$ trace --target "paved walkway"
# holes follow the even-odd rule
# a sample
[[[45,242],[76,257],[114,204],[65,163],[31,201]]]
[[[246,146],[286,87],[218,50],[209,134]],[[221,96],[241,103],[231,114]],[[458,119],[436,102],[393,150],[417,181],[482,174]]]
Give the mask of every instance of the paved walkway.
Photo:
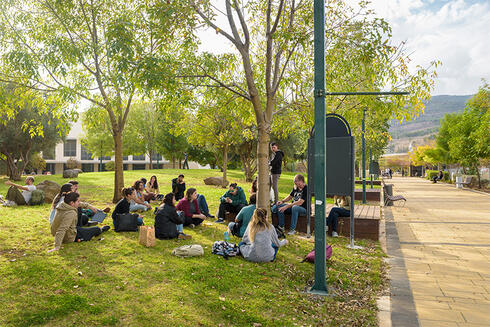
[[[421,178],[394,178],[385,182],[394,184],[394,195],[402,194],[408,199],[405,208],[398,203],[386,210],[387,228],[390,221],[394,227],[391,234],[398,234],[402,260],[406,271],[393,276],[395,284],[404,285],[397,278],[409,277],[406,289],[410,290],[416,312],[415,320],[422,326],[490,326],[490,196],[456,188],[452,185],[438,183],[434,184]],[[392,318],[393,326],[413,325],[406,320],[394,319],[395,315],[403,311],[392,294]]]

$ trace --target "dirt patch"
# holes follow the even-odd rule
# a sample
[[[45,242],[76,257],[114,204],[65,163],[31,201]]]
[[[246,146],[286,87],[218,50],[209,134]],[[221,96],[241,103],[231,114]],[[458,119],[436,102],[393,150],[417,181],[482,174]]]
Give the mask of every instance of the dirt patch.
[[[16,259],[24,256],[25,255],[25,251],[16,249],[2,249],[4,250],[0,250],[0,256],[2,256],[8,259]]]

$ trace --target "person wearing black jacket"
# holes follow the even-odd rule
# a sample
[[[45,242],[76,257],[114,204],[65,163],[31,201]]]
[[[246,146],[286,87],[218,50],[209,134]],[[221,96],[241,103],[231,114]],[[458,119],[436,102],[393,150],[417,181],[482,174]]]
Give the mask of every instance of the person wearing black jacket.
[[[184,176],[185,175],[181,174],[176,178],[172,179],[172,192],[174,193],[176,200],[177,201],[178,201],[183,198],[184,198],[184,193],[186,189],[186,186],[184,180]]]
[[[173,193],[169,193],[164,196],[163,204],[158,210],[156,214],[155,221],[155,237],[159,239],[171,239],[175,238],[184,239],[190,239],[193,237],[183,233],[183,225],[185,218],[183,215],[179,215],[175,207],[176,200]]]
[[[123,188],[121,192],[123,197],[116,205],[116,206],[112,214],[113,224],[118,219],[118,215],[121,214],[126,214],[130,212],[130,201],[136,197],[135,189],[132,187],[128,187],[130,188]],[[141,216],[139,216],[137,220],[138,222],[138,226],[143,225],[143,220]]]
[[[278,181],[280,177],[282,170],[282,160],[284,156],[284,153],[280,150],[279,149],[277,144],[275,143],[271,143],[271,149],[273,153],[273,154],[272,158],[269,163],[271,171],[272,183],[272,187],[274,194],[274,203],[275,205],[278,201]]]

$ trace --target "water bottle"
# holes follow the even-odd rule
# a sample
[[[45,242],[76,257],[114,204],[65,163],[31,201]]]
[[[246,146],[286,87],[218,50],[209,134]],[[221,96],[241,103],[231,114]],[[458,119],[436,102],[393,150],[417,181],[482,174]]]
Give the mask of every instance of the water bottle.
[[[229,233],[230,232],[226,231],[224,233],[224,240],[228,242],[229,240]]]

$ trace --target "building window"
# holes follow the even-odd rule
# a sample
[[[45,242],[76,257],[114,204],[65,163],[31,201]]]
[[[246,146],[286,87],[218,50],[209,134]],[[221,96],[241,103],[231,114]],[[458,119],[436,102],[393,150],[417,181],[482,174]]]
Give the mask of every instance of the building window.
[[[55,164],[53,163],[47,163],[46,166],[45,170],[43,172],[44,174],[48,172],[50,172],[53,176],[55,173]]]
[[[111,160],[111,156],[101,156],[103,157],[99,157],[99,160],[102,160],[100,159],[104,160]]]
[[[133,155],[133,160],[145,161],[144,160],[146,159],[145,156],[146,158],[145,154],[141,154],[143,155]]]
[[[133,164],[133,170],[144,170],[146,169],[146,165],[144,164]]]
[[[124,171],[128,170],[128,164],[123,164],[123,169]]]
[[[154,164],[152,165],[152,169],[163,169],[163,164],[161,163],[159,164]]]
[[[153,154],[152,156],[152,160],[155,161],[160,161],[162,160],[162,156],[159,154]]]
[[[94,164],[90,163],[82,163],[81,168],[83,172],[94,172]]]
[[[123,156],[123,161],[128,161],[128,156]]]
[[[43,152],[43,156],[42,154],[43,159],[48,160],[54,160],[55,158],[55,147],[52,148],[44,151]]]
[[[88,149],[86,149],[82,144],[81,149],[81,160],[92,160],[92,155]]]
[[[76,140],[66,140],[64,143],[64,156],[67,157],[76,157]]]

